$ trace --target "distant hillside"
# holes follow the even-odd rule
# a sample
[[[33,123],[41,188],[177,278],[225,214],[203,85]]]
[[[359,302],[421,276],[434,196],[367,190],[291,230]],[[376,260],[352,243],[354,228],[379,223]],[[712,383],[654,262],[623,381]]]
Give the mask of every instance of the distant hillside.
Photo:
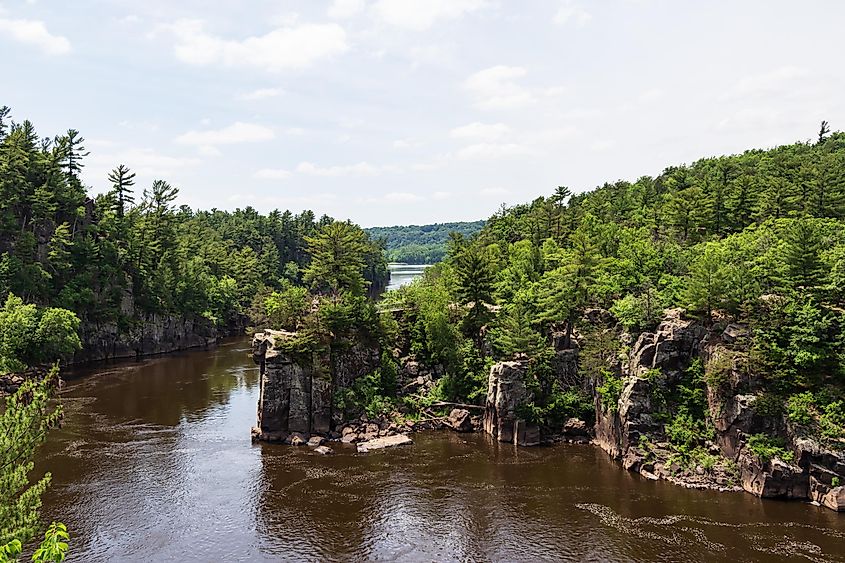
[[[486,225],[484,220],[470,222],[458,222],[423,225],[380,227],[364,229],[372,239],[384,238],[386,242],[387,256],[389,262],[404,262],[414,264],[431,264],[441,261],[446,253],[446,245],[450,233],[457,232],[469,237],[477,233]]]

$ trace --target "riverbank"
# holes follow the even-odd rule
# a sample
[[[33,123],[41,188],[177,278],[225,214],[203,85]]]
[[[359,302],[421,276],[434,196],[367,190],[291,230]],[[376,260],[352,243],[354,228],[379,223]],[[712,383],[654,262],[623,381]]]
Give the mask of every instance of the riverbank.
[[[687,490],[624,471],[597,447],[560,444],[537,448],[516,448],[477,433],[419,431],[411,435],[415,445],[359,455],[356,444],[332,444],[335,455],[321,456],[310,448],[250,443],[246,429],[254,423],[260,383],[248,340],[236,338],[205,351],[193,350],[133,362],[116,362],[70,378],[62,392],[65,413],[63,426],[52,433],[38,457],[36,471],[53,473],[53,483],[45,499],[44,518],[65,520],[73,537],[70,562],[226,560],[260,561],[301,560],[471,560],[520,561],[589,559],[659,561],[670,551],[677,560],[731,562],[790,555],[839,562],[845,552],[845,520],[835,513],[803,503],[764,501],[748,495]]]

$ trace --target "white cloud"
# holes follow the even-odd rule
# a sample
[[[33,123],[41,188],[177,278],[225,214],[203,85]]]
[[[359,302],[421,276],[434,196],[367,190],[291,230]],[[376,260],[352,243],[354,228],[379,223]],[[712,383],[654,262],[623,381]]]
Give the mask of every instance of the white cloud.
[[[62,36],[50,34],[43,21],[33,20],[0,18],[0,36],[7,36],[18,42],[38,47],[44,53],[50,55],[60,55],[67,54],[71,49],[71,45],[68,39]]]
[[[649,103],[658,101],[664,98],[665,93],[662,89],[658,88],[653,88],[641,93],[638,97],[638,101],[642,103]]]
[[[432,199],[439,201],[450,199],[453,195],[452,192],[446,191],[437,191],[432,194]]]
[[[334,0],[328,10],[327,15],[332,18],[340,19],[344,19],[352,17],[363,11],[366,6],[366,0]]]
[[[534,102],[535,98],[530,91],[517,83],[517,79],[524,77],[527,72],[524,68],[500,65],[477,72],[466,79],[464,86],[474,99],[477,107],[488,110],[501,109],[512,109],[527,106]]]
[[[281,89],[277,88],[261,88],[250,92],[239,95],[240,99],[249,101],[266,99],[280,96],[285,92]]]
[[[197,147],[197,153],[202,156],[211,158],[216,157],[222,156],[223,153],[217,147],[210,145],[202,145]]]
[[[277,28],[264,35],[250,37],[240,40],[222,38],[207,32],[202,21],[182,19],[172,24],[160,26],[157,30],[169,32],[176,40],[174,51],[177,58],[186,63],[200,66],[219,65],[227,67],[256,67],[270,71],[306,68],[318,61],[345,52],[348,48],[345,30],[335,23],[319,24],[305,24]]]
[[[301,162],[295,170],[299,173],[307,175],[330,177],[355,176],[374,176],[378,175],[386,169],[383,167],[378,167],[365,162],[361,162],[351,165],[347,165],[324,167],[320,167],[310,162]]]
[[[485,196],[492,196],[507,195],[511,193],[511,191],[507,189],[500,187],[489,187],[481,189],[478,193]]]
[[[612,140],[598,140],[593,142],[590,146],[591,150],[598,152],[608,151],[616,146],[616,142]]]
[[[381,201],[393,203],[408,203],[421,201],[424,199],[420,196],[409,192],[390,192],[381,197]]]
[[[178,171],[198,165],[202,160],[192,157],[178,157],[160,153],[152,148],[132,148],[112,153],[94,153],[89,159],[90,167],[86,167],[89,178],[96,182],[102,182],[105,178],[108,171],[118,164],[123,163],[140,176],[149,176],[166,178]]]
[[[746,76],[724,94],[721,99],[746,99],[750,97],[776,96],[780,97],[791,91],[789,85],[801,82],[810,74],[808,70],[793,66],[784,66],[768,72]]]
[[[290,177],[291,173],[287,170],[283,169],[278,169],[267,168],[256,171],[252,176],[257,179],[280,180]]]
[[[503,123],[487,124],[476,122],[455,128],[450,131],[451,138],[472,139],[480,139],[486,141],[493,141],[498,139],[510,132],[510,128]]]
[[[274,138],[275,134],[273,130],[265,126],[250,123],[236,122],[231,125],[218,130],[190,131],[181,135],[174,140],[178,143],[190,145],[209,146],[225,144],[233,144],[266,141]]]
[[[583,27],[589,23],[593,16],[572,0],[563,0],[562,4],[559,8],[554,17],[554,22],[559,25],[565,25],[571,22],[579,27]]]
[[[416,139],[410,138],[406,138],[404,139],[398,139],[393,142],[393,147],[397,149],[408,149],[420,147],[422,143]]]
[[[423,31],[429,28],[439,20],[455,19],[467,14],[478,10],[485,6],[485,0],[377,0],[372,9],[376,17],[385,23],[406,29],[417,31]]]
[[[478,143],[463,148],[457,152],[457,157],[462,160],[480,160],[505,158],[529,155],[533,152],[530,148],[520,144],[512,143]]]

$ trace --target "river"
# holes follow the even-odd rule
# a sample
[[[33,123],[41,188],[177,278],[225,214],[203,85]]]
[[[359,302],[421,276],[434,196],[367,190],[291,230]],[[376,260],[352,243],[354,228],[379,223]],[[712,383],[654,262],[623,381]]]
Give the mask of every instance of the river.
[[[62,393],[65,407],[64,426],[51,434],[39,457],[36,470],[53,472],[53,483],[45,499],[44,517],[66,521],[72,534],[70,561],[535,561],[539,560],[644,561],[845,561],[845,516],[804,503],[761,500],[746,494],[702,492],[651,481],[624,471],[601,450],[591,445],[520,448],[492,443],[483,436],[435,432],[415,435],[413,446],[359,455],[338,445],[336,456],[322,457],[305,448],[250,443],[249,432],[256,415],[258,376],[246,339],[236,339],[209,351],[194,351],[142,361],[91,368],[73,373]]]
[[[412,282],[416,278],[420,277],[429,265],[418,265],[399,263],[389,263],[388,267],[390,274],[390,279],[387,290],[397,289]]]

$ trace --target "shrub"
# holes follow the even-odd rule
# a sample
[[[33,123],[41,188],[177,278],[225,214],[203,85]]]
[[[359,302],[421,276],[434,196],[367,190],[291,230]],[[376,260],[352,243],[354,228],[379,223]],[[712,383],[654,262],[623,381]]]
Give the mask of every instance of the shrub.
[[[603,383],[596,388],[599,395],[602,406],[609,412],[616,412],[618,409],[618,404],[624,385],[622,378],[616,376],[606,370],[603,373]]]
[[[784,439],[770,436],[762,434],[755,434],[749,437],[747,444],[749,448],[762,462],[766,463],[775,458],[791,463],[794,459],[794,454],[786,449]]]
[[[786,410],[789,420],[799,425],[808,426],[813,423],[813,411],[815,408],[815,399],[812,392],[807,391],[789,397],[786,404]]]
[[[841,481],[840,477],[837,476],[832,478],[831,485],[834,488],[838,487],[841,485]]]

